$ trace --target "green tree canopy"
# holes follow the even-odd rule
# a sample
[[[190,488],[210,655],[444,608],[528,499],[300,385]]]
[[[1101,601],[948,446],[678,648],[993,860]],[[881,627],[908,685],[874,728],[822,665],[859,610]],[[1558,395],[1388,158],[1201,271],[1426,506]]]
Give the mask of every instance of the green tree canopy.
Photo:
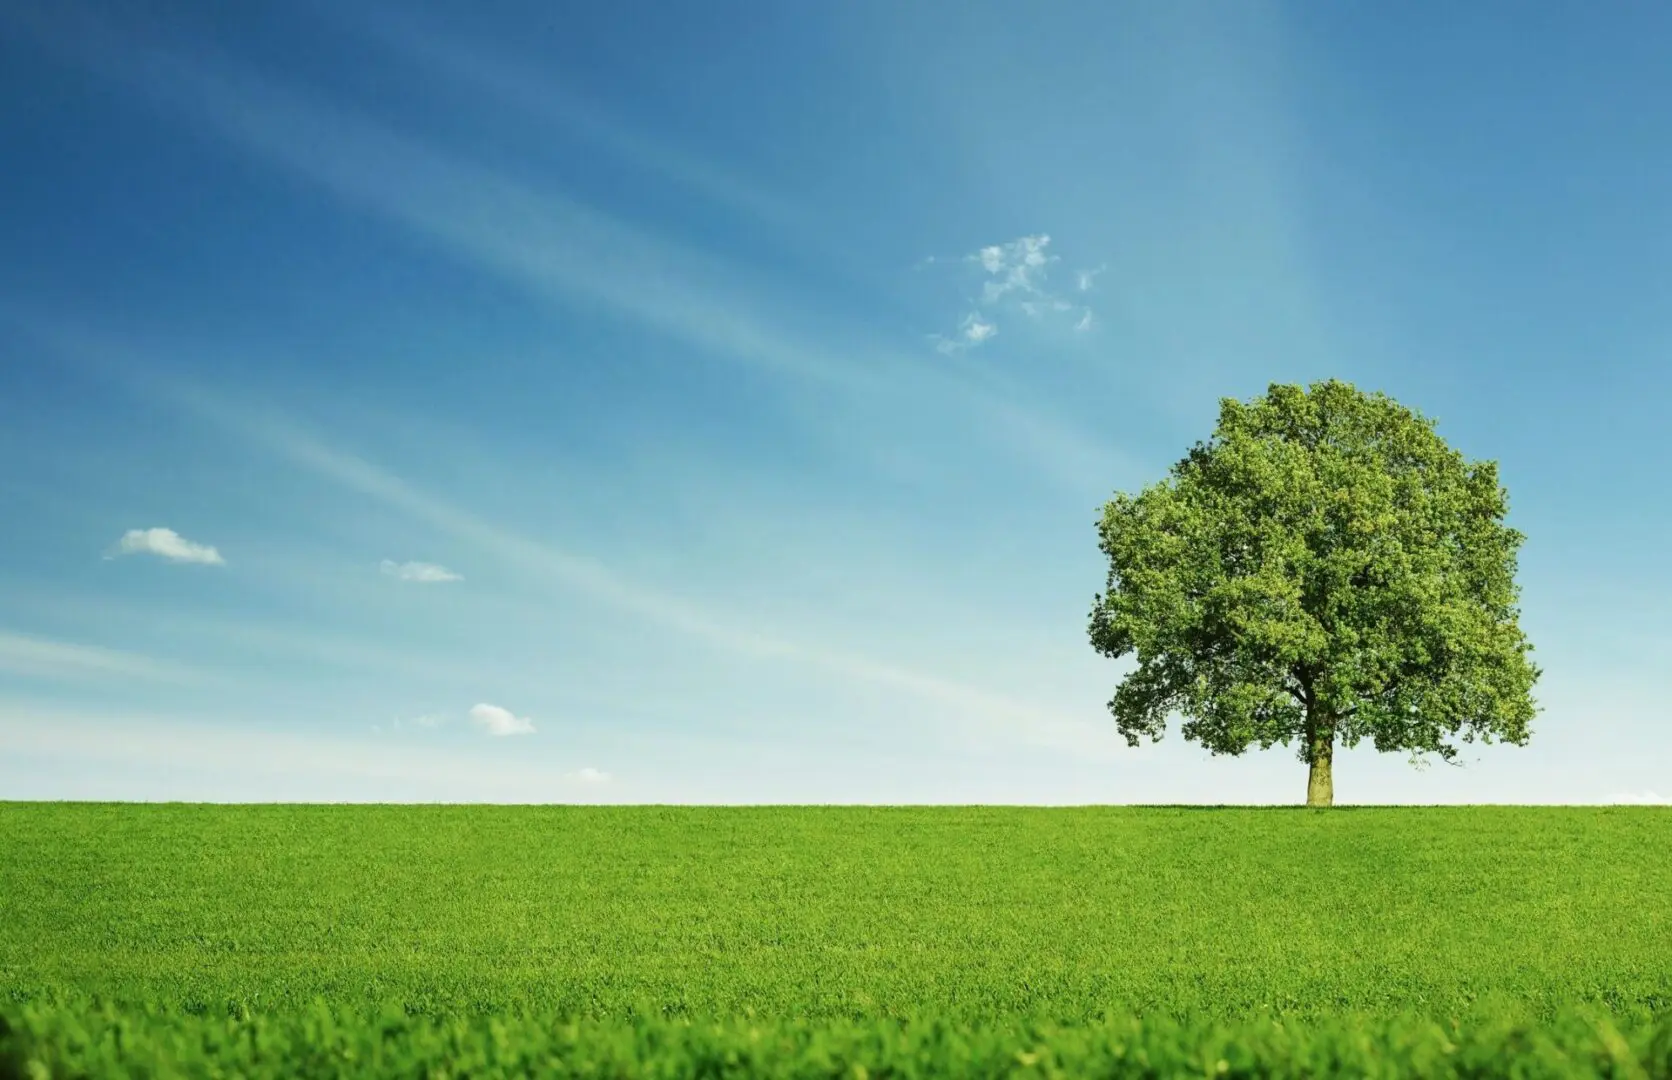
[[[1308,805],[1333,803],[1332,750],[1370,739],[1378,750],[1457,756],[1451,737],[1525,744],[1536,709],[1530,692],[1539,675],[1518,622],[1516,555],[1524,536],[1506,525],[1507,499],[1494,461],[1468,462],[1441,439],[1430,420],[1388,398],[1332,379],[1305,387],[1275,384],[1249,403],[1224,399],[1214,437],[1195,446],[1164,480],[1135,495],[1119,494],[1103,508],[1099,545],[1110,561],[1107,585],[1090,613],[1091,644],[1110,658],[1136,654],[1137,668],[1122,680],[1108,706],[1129,745],[1162,737],[1169,714],[1184,715],[1183,735],[1219,755],[1296,741],[1309,770]]]

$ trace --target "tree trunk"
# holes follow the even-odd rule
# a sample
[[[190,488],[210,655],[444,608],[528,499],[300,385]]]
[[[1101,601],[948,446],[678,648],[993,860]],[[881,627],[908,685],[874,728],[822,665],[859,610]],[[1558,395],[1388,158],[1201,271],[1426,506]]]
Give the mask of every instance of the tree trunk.
[[[1309,746],[1309,773],[1306,806],[1311,807],[1329,807],[1333,805],[1333,777],[1332,773],[1334,725],[1330,719],[1323,717],[1308,717],[1307,734]]]

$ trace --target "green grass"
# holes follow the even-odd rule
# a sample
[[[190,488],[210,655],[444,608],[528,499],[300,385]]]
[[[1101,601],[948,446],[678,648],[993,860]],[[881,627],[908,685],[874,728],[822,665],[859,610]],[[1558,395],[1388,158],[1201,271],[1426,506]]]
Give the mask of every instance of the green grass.
[[[1301,1025],[1274,1021],[1222,1024],[1123,1019],[1092,1026],[1018,1020],[973,1026],[938,1018],[916,1023],[873,1021],[553,1021],[526,1017],[414,1017],[394,1009],[378,1017],[348,1016],[318,1005],[308,1010],[242,1018],[91,1008],[20,1010],[13,1033],[0,1040],[0,1078],[78,1076],[306,1078],[310,1077],[756,1077],[849,1080],[928,1078],[1198,1077],[1219,1080],[1246,1078],[1517,1078],[1631,1077],[1635,1080],[1672,1076],[1672,1023],[1622,1028],[1605,1015],[1567,1013],[1538,1026],[1521,1026],[1490,1016],[1466,1024],[1417,1018],[1334,1019]]]
[[[1103,1032],[1107,1013],[1183,1021],[1199,1042],[1214,1023],[1333,1025],[1472,1015],[1594,1033],[1574,1010],[1589,1004],[1633,1031],[1672,1012],[1672,812],[1657,808],[1439,808],[1259,809],[259,807],[0,804],[0,997],[16,1031],[60,1032],[107,1006],[162,1024],[226,1024],[229,1011],[289,1031],[316,1001],[335,1015],[373,1017],[391,1006],[413,1023],[481,1025],[580,1022],[630,1041],[648,1031],[691,1032],[679,1020],[749,1022],[793,1044],[799,1024],[838,1040],[875,1037],[905,1016],[1016,1042],[1021,1021]]]

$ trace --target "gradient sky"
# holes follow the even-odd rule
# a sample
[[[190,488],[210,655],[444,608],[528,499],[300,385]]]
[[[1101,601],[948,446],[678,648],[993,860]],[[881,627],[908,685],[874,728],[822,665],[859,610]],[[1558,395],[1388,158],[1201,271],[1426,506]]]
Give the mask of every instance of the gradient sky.
[[[336,4],[8,0],[0,25],[0,798],[800,802],[1264,803],[1301,801],[1306,771],[1291,748],[1218,759],[1178,736],[1132,751],[1105,707],[1123,667],[1091,651],[1085,619],[1106,572],[1093,527],[1106,497],[1153,482],[1214,424],[1219,399],[1332,376],[1386,392],[1429,415],[1465,455],[1499,459],[1523,548],[1523,620],[1545,672],[1530,746],[1466,746],[1460,768],[1360,748],[1337,757],[1340,802],[1662,802],[1672,791],[1667,405],[1672,389],[1672,5],[904,2]]]

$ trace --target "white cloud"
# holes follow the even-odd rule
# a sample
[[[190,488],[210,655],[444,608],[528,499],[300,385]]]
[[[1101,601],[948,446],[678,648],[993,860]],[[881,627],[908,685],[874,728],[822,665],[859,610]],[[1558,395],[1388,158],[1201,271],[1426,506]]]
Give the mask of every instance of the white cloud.
[[[426,714],[413,719],[411,723],[415,726],[429,729],[433,729],[441,726],[446,723],[446,717],[438,715]]]
[[[1040,320],[1054,314],[1080,313],[1075,330],[1085,330],[1092,326],[1090,309],[1061,297],[1050,290],[1048,279],[1051,266],[1061,260],[1048,251],[1052,238],[1047,234],[1028,235],[1005,243],[984,246],[961,260],[964,264],[977,266],[984,277],[978,295],[970,301],[973,307],[961,320],[958,336],[933,335],[937,350],[946,355],[981,345],[998,333],[1000,314],[1016,309],[1029,318]],[[1078,290],[1084,293],[1102,267],[1077,274]]]
[[[1047,233],[1023,237],[1005,244],[988,246],[967,259],[979,263],[988,274],[996,278],[983,283],[983,302],[991,306],[1008,293],[1015,291],[1041,295],[1048,264],[1058,261],[1058,257],[1045,254],[1051,239]]]
[[[461,581],[463,576],[436,564],[411,561],[399,564],[385,558],[380,564],[380,569],[383,574],[403,581],[423,583],[439,583]]]
[[[979,315],[972,313],[965,320],[961,327],[963,338],[973,344],[978,344],[987,340],[997,334],[997,327],[993,323],[983,320]]]
[[[603,784],[609,782],[611,775],[594,767],[588,766],[568,774],[568,778],[584,784]]]
[[[1107,269],[1106,265],[1101,265],[1090,270],[1079,271],[1077,275],[1077,289],[1082,292],[1091,290],[1096,277]]]
[[[118,555],[146,553],[153,554],[173,562],[192,563],[210,565],[224,565],[225,561],[214,547],[188,541],[171,529],[170,528],[129,529],[118,542],[112,554],[105,556],[110,559]]]
[[[530,719],[517,717],[510,711],[498,706],[484,703],[474,706],[470,711],[471,721],[491,735],[500,737],[535,733],[536,729]]]
[[[1636,793],[1623,793],[1610,796],[1607,801],[1614,804],[1655,805],[1672,805],[1672,797],[1664,796],[1652,791],[1645,791]]]
[[[978,346],[997,334],[998,330],[995,324],[982,318],[978,313],[970,312],[959,326],[959,334],[957,338],[950,338],[940,335],[934,335],[937,350],[948,355],[967,348]]]

